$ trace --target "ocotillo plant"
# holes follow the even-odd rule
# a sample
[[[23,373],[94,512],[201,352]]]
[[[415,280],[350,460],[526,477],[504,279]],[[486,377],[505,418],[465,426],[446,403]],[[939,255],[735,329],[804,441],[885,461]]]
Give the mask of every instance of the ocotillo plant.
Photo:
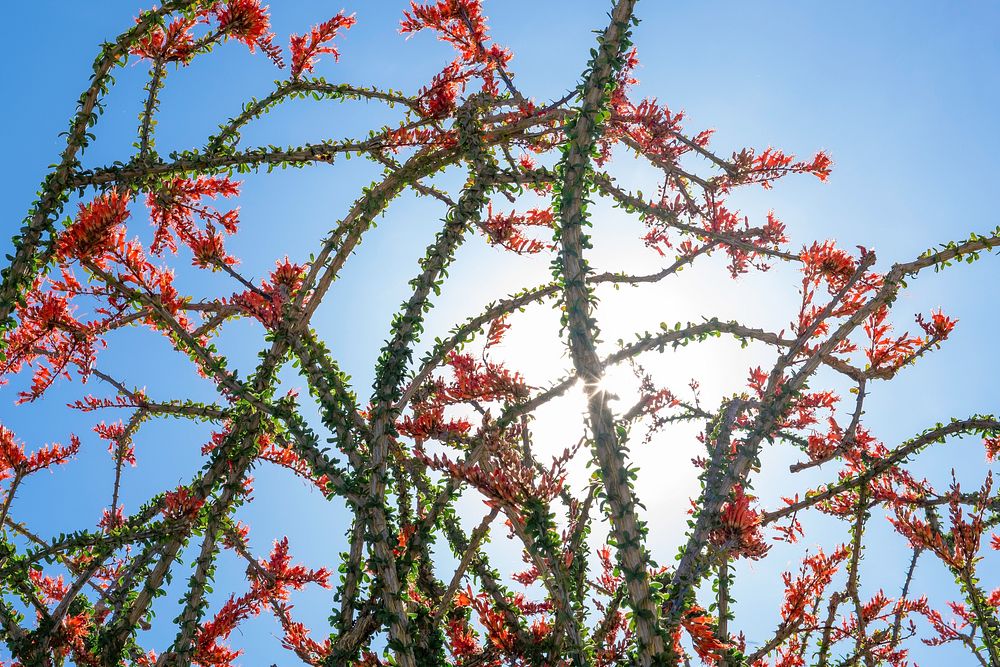
[[[944,343],[957,323],[942,311],[919,313],[907,332],[895,301],[914,277],[985,256],[1000,243],[1000,229],[949,241],[921,255],[881,264],[871,249],[845,250],[829,240],[798,242],[774,212],[758,221],[738,212],[734,193],[797,177],[829,178],[832,162],[824,151],[801,160],[776,148],[713,149],[711,131],[688,131],[682,113],[634,94],[639,53],[631,38],[643,7],[634,0],[615,1],[578,82],[537,101],[519,90],[511,52],[493,40],[480,0],[415,1],[402,15],[401,34],[431,33],[454,48],[454,58],[431,80],[402,91],[327,81],[312,74],[319,58],[339,58],[338,40],[356,21],[344,11],[279,45],[261,0],[166,0],[101,48],[58,157],[15,237],[0,283],[1,382],[10,384],[21,405],[42,400],[58,385],[80,390],[66,409],[94,417],[93,434],[52,434],[61,443],[35,448],[0,424],[0,627],[9,666],[218,666],[262,663],[231,643],[240,625],[257,616],[274,615],[291,665],[670,665],[906,665],[917,643],[964,645],[971,664],[1000,665],[1000,594],[986,589],[978,569],[999,514],[988,473],[976,488],[936,488],[909,465],[925,450],[963,435],[981,439],[990,458],[1000,450],[1000,421],[989,415],[962,415],[898,442],[883,442],[865,423],[866,398]],[[416,265],[373,368],[370,394],[345,374],[337,341],[324,338],[313,321],[320,306],[343,317],[330,288],[366,251],[361,244],[387,210],[409,192],[440,206],[440,228]],[[264,277],[247,274],[231,249],[235,236],[254,238],[231,201],[241,193],[241,173],[324,164],[345,168],[351,156],[375,163],[379,176],[342,210],[308,257],[290,258],[276,248],[274,269]],[[684,269],[719,267],[738,288],[742,276],[780,265],[800,300],[782,328],[719,318],[663,325],[615,345],[601,337],[605,288],[670,287]],[[230,40],[271,61],[283,74],[196,147],[161,156],[155,143],[163,86]],[[296,545],[280,538],[269,553],[254,553],[245,517],[250,506],[277,500],[252,493],[251,473],[268,465],[285,469],[350,519],[321,529],[346,534],[344,550],[311,568],[293,559]],[[113,481],[103,519],[56,536],[34,531],[17,497],[43,470],[71,466],[87,442],[105,442]],[[500,298],[443,332],[431,332],[428,314],[453,285],[448,274],[463,244],[484,241],[506,254],[512,275],[528,254],[551,259],[551,279]],[[306,97],[327,105],[386,105],[394,121],[344,141],[323,134],[300,146],[245,145],[241,133],[273,112]],[[143,489],[143,503],[126,507],[122,482],[148,442],[146,426],[168,418],[212,423],[197,467],[177,486]],[[718,402],[647,361],[721,336],[769,351],[770,365],[734,369],[741,381]],[[635,481],[656,471],[638,470],[630,444],[641,432],[647,448],[677,440],[677,425],[695,425],[697,497],[671,507],[645,507]],[[117,69],[128,63],[149,68],[133,152],[106,166],[83,166]],[[564,342],[568,374],[549,385],[535,387],[502,350],[526,308],[557,307],[562,323],[547,334]],[[177,358],[173,372],[210,381],[214,397],[172,396],[156,377],[119,376],[101,364],[127,337],[165,340]],[[768,635],[746,636],[735,598],[751,563],[769,558],[778,542],[799,561],[783,576],[783,601]],[[637,220],[645,232],[636,242],[663,258],[653,274],[592,269],[599,203]],[[860,581],[873,524],[889,527],[912,548],[891,591],[873,592]],[[579,417],[555,457],[536,431],[538,413],[574,390],[582,396]],[[769,508],[755,492],[767,452],[777,447],[797,453],[783,501]],[[956,581],[951,609],[938,608],[911,585],[918,562],[936,558]],[[329,626],[307,627],[289,601],[304,588],[328,589]],[[260,351],[253,371],[240,373],[216,343],[233,326]],[[675,557],[650,546],[666,515],[686,529]],[[525,564],[518,573],[487,547],[491,535],[513,539]],[[218,569],[235,561],[247,569],[243,587],[214,592]],[[815,516],[837,529],[833,548],[815,550],[807,539]],[[644,196],[627,178],[638,167],[656,174],[658,190]],[[634,400],[607,378],[623,366],[633,375]],[[214,277],[182,287],[180,273]],[[295,371],[302,395],[281,385]]]

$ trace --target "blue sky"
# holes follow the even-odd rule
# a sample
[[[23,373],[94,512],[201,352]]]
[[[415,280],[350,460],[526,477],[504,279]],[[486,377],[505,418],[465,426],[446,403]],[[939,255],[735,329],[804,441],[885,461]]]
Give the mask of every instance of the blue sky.
[[[793,248],[819,237],[876,249],[882,269],[944,241],[990,230],[998,223],[992,196],[1000,146],[996,128],[999,6],[989,3],[644,2],[638,3],[639,92],[687,112],[689,129],[717,128],[714,144],[722,154],[741,147],[773,145],[803,155],[825,148],[836,162],[829,184],[805,176],[740,196],[739,203],[754,220],[773,208],[790,229]],[[8,158],[0,165],[5,239],[16,230],[45,171],[62,149],[61,137],[101,40],[117,35],[145,5],[129,0],[82,3],[41,0],[7,7],[7,57],[1,65],[9,100],[3,109]],[[889,445],[947,417],[995,411],[997,362],[989,352],[995,328],[997,263],[989,260],[918,280],[896,306],[896,319],[904,329],[913,314],[941,305],[961,323],[947,346],[872,395],[865,419]],[[402,197],[366,240],[314,322],[364,395],[391,315],[442,212],[433,202]],[[232,244],[246,274],[261,277],[279,256],[302,260],[378,170],[356,160],[325,167],[247,177],[240,201],[243,232]],[[0,420],[31,445],[65,439],[72,429],[87,437],[80,460],[64,471],[32,481],[20,492],[12,514],[45,535],[95,522],[109,502],[111,467],[107,453],[82,419],[59,408],[81,390],[75,381],[35,405],[13,408],[16,385],[0,389]],[[325,58],[317,71],[332,81],[416,91],[451,58],[447,47],[422,34],[406,41],[395,32],[405,3],[383,0],[348,4],[299,0],[271,5],[279,43],[342,9],[357,13],[358,24],[340,40],[341,62]],[[532,2],[497,0],[486,3],[496,41],[513,49],[519,88],[541,102],[559,97],[575,85],[609,5],[603,0]],[[731,283],[716,263],[662,289],[604,301],[606,340],[629,336],[633,330],[710,314],[783,327],[794,314],[794,274],[780,271]],[[250,96],[265,94],[280,75],[266,59],[232,43],[168,76],[157,137],[160,153],[198,146]],[[288,533],[294,554],[315,567],[341,548],[345,517],[282,472],[257,469],[257,502],[245,517],[254,527],[253,546],[263,554],[273,538]],[[453,283],[429,318],[429,331],[439,335],[487,301],[546,279],[547,259],[510,260],[479,242],[467,244],[451,273]],[[371,104],[307,103],[281,110],[243,132],[243,145],[288,144],[361,135],[397,116]],[[139,468],[125,471],[125,509],[144,501],[152,484],[161,489],[187,479],[206,429],[172,421],[148,425],[138,443]],[[192,381],[161,340],[129,335],[100,365],[163,398],[193,394],[211,400],[212,387]],[[88,167],[129,158],[146,68],[130,65],[120,70],[93,148],[82,158]],[[662,363],[680,389],[690,376],[702,378],[706,399],[738,390],[748,367],[768,358],[766,351],[718,344]],[[680,469],[693,451],[680,432],[672,442],[635,453],[646,474],[639,487],[648,506],[681,501],[696,490],[692,474],[665,478],[662,471]],[[642,228],[611,209],[597,207],[595,265],[607,269],[656,267],[656,259],[635,240]],[[556,316],[543,307],[513,331],[505,351],[531,364],[538,385],[567,367],[559,346],[534,349],[536,334],[555,332]],[[953,466],[973,484],[986,465],[979,445],[968,439],[928,452],[918,470],[941,482]],[[792,556],[782,551],[750,573],[749,584],[736,592],[743,611],[778,607],[777,576]],[[862,578],[866,589],[896,591],[907,550],[900,540],[882,536]],[[248,648],[247,664],[290,664],[266,619],[249,623],[234,644]],[[239,368],[252,369],[260,333],[249,325],[236,325],[221,342]],[[653,525],[655,557],[668,563],[681,539],[682,516]],[[946,573],[929,565],[919,570],[918,584],[937,599],[955,595]],[[326,593],[313,591],[295,600],[302,619],[323,623],[330,607]],[[576,409],[570,404],[540,422],[555,451],[562,449],[558,425]],[[763,475],[756,489],[765,500],[784,494],[785,477]],[[204,284],[182,271],[180,283],[206,293],[225,284],[219,276]],[[624,164],[619,173],[652,192],[650,176]],[[517,568],[517,553],[498,536],[495,551]],[[834,535],[818,523],[812,541],[829,545]],[[765,463],[780,469],[792,455],[776,450]],[[1000,569],[987,559],[984,583],[995,586]],[[242,567],[232,561],[223,583],[240,579]],[[742,627],[758,636],[767,628],[755,620]],[[164,604],[158,618],[172,618],[176,609]],[[171,636],[155,636],[150,646],[160,648]],[[303,384],[288,373],[288,386]]]

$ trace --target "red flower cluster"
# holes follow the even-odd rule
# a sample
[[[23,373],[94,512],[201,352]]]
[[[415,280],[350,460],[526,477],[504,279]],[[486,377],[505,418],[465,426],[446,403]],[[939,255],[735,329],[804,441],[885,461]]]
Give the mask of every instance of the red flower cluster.
[[[844,432],[832,417],[829,421],[829,431],[825,434],[813,434],[808,439],[808,448],[815,461],[824,461],[837,455],[845,464],[838,474],[839,481],[848,481],[868,472],[872,466],[889,456],[890,450],[860,424],[852,434]],[[871,501],[884,502],[891,508],[926,496],[928,489],[926,484],[918,481],[904,468],[898,466],[884,471],[867,482],[865,486],[865,493]],[[858,490],[852,489],[820,503],[819,509],[834,516],[852,517],[856,514],[859,495]]]
[[[767,148],[758,155],[753,149],[746,149],[733,155],[732,162],[735,172],[732,177],[732,184],[758,183],[765,188],[770,188],[773,180],[792,173],[806,173],[813,174],[822,181],[826,181],[831,172],[832,160],[825,152],[819,152],[809,161],[795,161],[794,156],[788,155],[779,149]]]
[[[716,664],[721,658],[730,645],[718,639],[715,631],[716,619],[708,614],[703,608],[697,605],[692,605],[682,618],[681,625],[674,633],[674,651],[679,655],[685,654],[680,644],[681,628],[688,634],[699,658],[709,664]]]
[[[549,502],[562,490],[566,475],[566,466],[582,443],[554,458],[548,469],[540,469],[526,462],[517,446],[520,428],[512,427],[489,443],[490,460],[488,464],[471,464],[455,462],[445,455],[428,456],[421,450],[415,451],[414,456],[431,468],[444,473],[453,479],[470,484],[490,500],[492,505],[499,504],[514,512],[527,503],[533,501]]]
[[[466,435],[473,425],[467,419],[446,417],[446,408],[476,402],[488,402],[521,399],[527,395],[527,388],[519,375],[509,371],[501,365],[486,360],[478,361],[470,355],[451,352],[445,362],[454,377],[450,382],[440,378],[430,381],[420,391],[420,395],[412,404],[413,414],[403,416],[396,424],[397,430],[402,434],[420,441],[431,439],[446,440],[453,436]],[[491,331],[491,344],[498,343],[503,331]]]
[[[14,433],[9,429],[0,424],[0,481],[15,477],[23,477],[56,465],[64,464],[79,452],[80,442],[76,436],[71,436],[70,445],[66,446],[55,444],[45,446],[29,455],[25,453],[23,444],[16,440]]]
[[[168,313],[181,328],[188,325],[179,295],[173,284],[173,274],[170,270],[150,264],[139,241],[126,241],[125,221],[129,218],[128,204],[131,193],[111,189],[79,207],[76,218],[58,238],[55,253],[62,279],[39,279],[18,307],[18,328],[5,332],[3,343],[7,349],[7,358],[0,363],[0,374],[18,373],[25,366],[43,360],[34,370],[31,390],[21,393],[21,402],[35,400],[61,375],[69,377],[68,367],[75,366],[85,379],[90,375],[95,361],[95,348],[102,343],[100,335],[122,324],[137,319],[131,313],[136,297],[143,296],[155,302],[157,311]],[[102,303],[92,310],[100,317],[83,323],[74,316],[76,297],[95,297]],[[103,278],[101,283],[85,286],[74,274],[72,267],[75,263],[82,264],[87,271]],[[140,320],[151,323],[157,318],[147,312]]]
[[[246,45],[252,54],[259,47],[279,68],[284,66],[281,48],[274,43],[275,35],[271,29],[270,18],[267,7],[260,4],[260,0],[218,0],[214,3],[196,12],[194,16],[174,19],[164,28],[156,27],[138,40],[130,49],[131,54],[153,61],[187,64],[201,51],[207,51],[216,40],[234,39]],[[311,70],[312,58],[319,53],[336,51],[321,45],[334,36],[337,28],[328,28],[336,18],[314,28],[310,36],[312,40],[309,44],[305,44],[305,37],[293,37],[292,44],[293,60],[298,54],[299,60],[293,62],[293,66],[300,68],[293,71],[296,79],[303,69]],[[190,31],[197,25],[209,23],[213,18],[217,24],[216,30],[197,40]]]
[[[650,203],[651,212],[642,218],[650,230],[643,236],[644,243],[664,257],[673,246],[672,236],[676,233],[676,227],[671,220],[681,216],[695,216],[700,224],[682,226],[682,234],[701,239],[697,243],[689,238],[678,245],[679,258],[692,258],[703,252],[710,255],[717,247],[723,248],[729,259],[729,273],[734,279],[754,269],[765,271],[769,269],[771,256],[782,251],[782,247],[788,240],[785,226],[773,212],[768,212],[764,226],[751,227],[748,217],[727,208],[714,186],[710,193],[706,194],[703,202],[696,201],[686,189],[686,179],[675,183],[668,180],[662,189],[660,200]],[[677,149],[681,155],[691,148],[685,144]],[[668,190],[681,189],[669,200]],[[665,223],[655,212],[660,211],[669,220]]]
[[[839,296],[840,300],[831,309],[827,318],[814,327],[811,338],[819,338],[829,332],[831,322],[837,318],[848,317],[856,313],[883,284],[883,277],[877,273],[865,272],[851,282],[858,270],[859,261],[850,254],[836,247],[832,241],[814,243],[799,254],[802,264],[802,299],[798,320],[793,326],[798,335],[810,329],[828,306],[815,303],[817,289],[824,284],[830,297]],[[845,354],[857,350],[857,345],[849,340],[842,340],[835,349],[835,353]],[[810,354],[816,347],[805,344],[801,354]],[[872,254],[867,250],[860,247],[861,257],[866,258]]]
[[[111,251],[121,243],[118,237],[123,234],[122,226],[130,215],[127,208],[130,198],[130,193],[111,189],[87,204],[80,204],[76,219],[59,237],[56,253],[59,260],[66,261],[75,259],[84,261]]]
[[[458,57],[433,79],[430,85],[422,90],[418,96],[422,114],[428,117],[440,117],[455,109],[457,96],[464,90],[470,80],[477,77],[481,79],[483,90],[491,94],[498,94],[496,75],[498,69],[505,68],[511,57],[510,51],[496,44],[487,44],[490,40],[486,19],[482,12],[481,0],[440,0],[433,4],[423,6],[411,1],[411,9],[405,12],[399,32],[409,35],[427,29],[437,32],[440,39],[452,45],[458,53]]]
[[[178,486],[175,490],[167,492],[164,497],[162,513],[167,520],[178,521],[190,521],[195,518],[205,502],[203,498],[199,498],[193,494],[190,488],[186,486]]]
[[[816,286],[825,283],[830,294],[834,295],[844,289],[857,270],[858,262],[851,254],[836,247],[833,241],[815,242],[808,248],[804,249],[800,255],[803,266],[803,281]]]
[[[332,645],[330,639],[326,639],[322,644],[311,638],[308,630],[303,623],[292,621],[285,612],[280,618],[284,635],[282,639],[282,646],[292,651],[309,665],[320,665],[332,651]]]
[[[931,312],[931,317],[930,321],[926,321],[922,314],[917,314],[916,319],[917,323],[925,332],[930,340],[935,342],[943,340],[947,338],[953,330],[958,320],[945,316],[939,309]]]
[[[794,577],[788,572],[783,574],[785,593],[781,614],[784,623],[796,627],[814,625],[817,621],[815,614],[815,601],[821,597],[825,588],[829,585],[840,566],[848,558],[849,550],[843,544],[828,555],[821,550],[803,560],[799,576]]]
[[[947,317],[939,311],[932,311],[931,321],[925,321],[921,314],[916,317],[917,323],[926,333],[927,337],[911,336],[907,333],[897,337],[890,337],[892,327],[887,321],[888,307],[882,307],[870,316],[863,327],[870,340],[866,353],[871,369],[891,373],[911,362],[928,350],[948,338],[957,321]]]
[[[165,29],[159,27],[155,28],[137,42],[130,50],[132,54],[149,60],[167,62],[177,62],[187,65],[194,56],[196,45],[194,38],[190,31],[197,24],[197,19],[179,18],[170,22]]]
[[[719,524],[712,532],[710,536],[712,543],[737,557],[743,557],[754,560],[764,558],[771,546],[765,543],[760,525],[760,512],[750,507],[753,497],[746,495],[742,485],[735,485],[731,499],[725,503],[719,517]]]
[[[228,38],[233,38],[245,44],[252,54],[258,46],[278,67],[284,67],[280,48],[274,42],[275,34],[271,31],[269,14],[266,7],[261,7],[260,0],[227,0],[223,2],[219,2],[212,7],[209,12],[218,21],[218,30]]]
[[[638,82],[633,73],[639,64],[637,50],[633,48],[625,56],[625,63],[616,76],[616,85],[610,101],[611,115],[598,142],[597,165],[602,166],[610,160],[612,147],[623,140],[632,149],[645,155],[660,166],[674,164],[681,156],[693,150],[706,147],[713,130],[704,131],[693,138],[688,145],[681,133],[684,112],[673,113],[666,105],[662,105],[655,99],[643,99],[636,103],[630,100],[628,94],[632,85]]]
[[[97,342],[94,323],[82,323],[73,316],[69,300],[64,296],[36,290],[28,294],[24,305],[18,308],[19,326],[5,335],[2,342],[6,347],[7,358],[0,362],[0,385],[5,384],[7,375],[19,373],[25,366],[34,366],[31,389],[19,393],[19,403],[28,402],[39,398],[60,375],[69,378],[69,368],[74,365],[82,376],[88,376],[93,366],[96,354],[95,349]]]
[[[47,604],[53,604],[58,602],[63,599],[69,588],[64,582],[62,574],[55,578],[44,575],[40,570],[31,569],[28,574],[31,582],[38,590],[40,599]]]
[[[115,459],[120,458],[134,467],[136,464],[134,447],[130,439],[125,438],[126,430],[120,419],[117,423],[107,424],[103,421],[93,427],[94,430],[100,438],[109,442],[108,451]]]
[[[930,610],[926,598],[892,600],[880,589],[870,600],[864,603],[830,632],[831,645],[844,640],[854,642],[857,637],[865,637],[866,651],[871,653],[875,664],[886,664],[895,667],[909,667],[908,650],[899,648],[898,642],[893,640],[893,629],[898,623],[900,629],[905,628],[911,635],[917,632],[916,624],[908,617],[914,614],[926,616]],[[908,621],[904,627],[903,620]]]
[[[278,263],[267,281],[263,281],[260,288],[252,289],[232,296],[232,303],[238,306],[242,311],[258,320],[268,329],[274,329],[281,320],[284,305],[292,298],[301,287],[304,277],[304,268],[300,265],[292,263],[286,258]]]
[[[273,441],[269,435],[263,435],[258,439],[260,448],[256,457],[260,460],[267,461],[285,468],[314,485],[322,492],[326,494],[329,481],[328,476],[322,475],[318,477],[314,476],[308,463],[295,453],[290,447],[281,445]]]
[[[480,664],[498,667],[509,665],[526,666],[532,664],[522,652],[518,644],[514,628],[495,599],[483,592],[476,593],[470,588],[457,594],[451,619],[445,629],[449,642],[449,650],[456,659],[480,656],[488,659]],[[551,606],[546,603],[532,603],[520,594],[513,594],[505,603],[525,617],[534,617],[527,631],[535,642],[543,642],[551,631],[552,627],[549,617]],[[475,614],[477,624],[485,633],[482,644],[471,622],[471,613]]]
[[[102,513],[102,517],[98,524],[103,531],[108,532],[122,526],[125,522],[124,511],[123,507],[120,505],[112,509],[105,508]]]
[[[75,664],[90,667],[96,667],[100,664],[90,645],[89,638],[94,629],[94,615],[88,611],[75,614],[65,614],[58,628],[53,634],[51,644],[52,652],[62,660],[71,655]]]
[[[328,589],[330,572],[323,568],[312,570],[300,565],[292,565],[287,537],[276,542],[268,560],[259,562],[260,570],[250,567],[247,572],[251,590],[239,597],[231,596],[211,620],[203,625],[198,632],[195,651],[195,661],[204,667],[229,667],[242,652],[220,644],[228,638],[241,622],[253,616],[257,616],[269,605],[286,612],[290,592],[300,590],[312,583]],[[281,615],[285,633],[285,642],[293,647],[317,653],[322,659],[330,647],[311,641],[301,625],[290,621],[286,613]]]
[[[648,204],[655,213],[645,214],[644,219],[649,229],[643,240],[663,256],[672,245],[671,236],[679,232],[699,240],[687,240],[679,245],[680,258],[693,256],[701,252],[711,253],[717,246],[723,248],[730,258],[730,273],[735,278],[753,268],[768,270],[770,255],[779,251],[787,240],[784,225],[770,212],[763,227],[751,227],[747,218],[727,207],[724,198],[736,186],[755,182],[769,188],[772,180],[791,173],[813,173],[825,181],[830,169],[830,158],[821,152],[811,162],[799,162],[775,149],[767,149],[758,156],[751,148],[738,153],[728,162],[713,154],[708,147],[713,130],[703,131],[690,138],[682,133],[683,112],[674,112],[654,99],[644,99],[636,103],[629,99],[628,90],[636,81],[632,74],[639,61],[634,50],[626,54],[624,67],[619,71],[611,98],[611,113],[598,139],[598,166],[610,160],[613,146],[621,143],[665,173],[658,198]],[[723,174],[707,179],[693,174],[682,160],[686,155],[697,155],[723,170]],[[706,233],[701,235],[688,219],[697,219]]]
[[[901,534],[908,539],[913,546],[929,550],[936,555],[949,567],[956,571],[964,571],[977,561],[982,538],[987,525],[984,521],[984,516],[989,506],[990,493],[992,486],[992,473],[988,473],[986,481],[978,496],[981,500],[967,520],[960,503],[960,486],[953,482],[949,507],[950,534],[948,540],[937,526],[916,517],[913,510],[909,507],[897,506],[895,510],[895,517],[889,520]]]
[[[914,353],[923,342],[922,338],[904,334],[895,338],[888,336],[893,327],[886,321],[889,311],[888,307],[882,306],[865,321],[864,330],[870,341],[866,354],[870,366],[875,369],[897,368],[912,360]]]
[[[291,74],[294,79],[299,79],[304,72],[312,72],[319,55],[325,53],[332,54],[335,60],[339,60],[339,51],[333,46],[327,43],[335,38],[339,30],[348,29],[356,23],[355,15],[347,16],[341,11],[337,15],[322,23],[312,27],[309,35],[294,35],[290,36],[291,66]]]
[[[796,331],[801,333],[809,329],[827,307],[813,303],[817,288],[824,283],[829,294],[839,298],[823,322],[813,328],[812,338],[818,338],[828,333],[833,319],[853,316],[867,303],[869,298],[884,286],[883,276],[868,271],[858,277],[859,262],[848,253],[835,247],[830,240],[804,249],[800,256],[803,263],[802,300]],[[863,330],[869,341],[865,349],[870,371],[886,378],[948,338],[957,321],[933,310],[929,321],[919,314],[915,319],[927,336],[913,336],[907,333],[897,336],[891,335],[892,327],[888,320],[889,307],[884,304],[865,319]],[[834,351],[840,355],[858,350],[858,343],[846,339],[839,342]],[[816,346],[805,345],[802,354],[810,354]],[[871,255],[868,250],[860,248],[862,258]]]
[[[553,224],[553,215],[551,209],[530,209],[523,214],[511,213],[495,214],[490,203],[487,214],[482,226],[491,245],[498,245],[518,254],[532,254],[540,252],[550,246],[546,243],[525,237],[521,228],[528,227],[538,227],[551,228]]]
[[[203,176],[192,179],[178,178],[168,181],[159,189],[149,194],[146,201],[155,230],[150,252],[159,256],[166,249],[177,252],[177,239],[190,248],[194,256],[193,263],[200,267],[213,266],[219,262],[231,265],[236,263],[235,259],[225,253],[216,225],[230,235],[236,232],[239,224],[238,210],[231,210],[223,213],[201,202],[202,198],[233,197],[239,195],[239,184],[226,177],[215,177]],[[204,230],[198,228],[195,222],[196,218],[205,224]]]
[[[1000,437],[988,437],[983,440],[987,459],[989,461],[993,461],[997,458],[997,454],[1000,453]]]
[[[723,244],[729,259],[729,274],[734,278],[749,272],[752,267],[765,272],[770,268],[766,251],[780,251],[788,239],[785,235],[785,225],[778,220],[772,210],[768,212],[765,225],[759,228],[751,228],[747,216],[742,217],[724,207],[720,202],[712,201],[707,208],[707,215],[703,216],[703,227],[715,237],[726,236],[741,240],[743,244]],[[684,255],[691,255],[695,250],[691,248],[682,250]]]
[[[452,619],[448,624],[445,631],[448,639],[448,643],[450,651],[455,658],[460,659],[480,654],[482,650],[480,646],[475,633],[465,619]]]
[[[526,398],[528,389],[519,373],[508,371],[502,364],[485,361],[479,362],[471,355],[452,352],[448,357],[445,364],[453,371],[454,380],[449,383],[440,383],[435,385],[435,393],[443,400],[453,404],[472,401],[481,401],[516,400]]]

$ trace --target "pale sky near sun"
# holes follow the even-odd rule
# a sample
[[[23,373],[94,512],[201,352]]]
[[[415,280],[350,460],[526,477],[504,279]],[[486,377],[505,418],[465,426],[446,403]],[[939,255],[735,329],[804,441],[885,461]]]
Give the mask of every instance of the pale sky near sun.
[[[942,242],[992,230],[999,223],[994,198],[1000,139],[997,129],[1000,5],[986,3],[881,2],[670,2],[638,2],[639,92],[687,112],[689,130],[717,128],[714,144],[723,155],[741,147],[773,145],[805,157],[826,149],[836,162],[829,184],[804,175],[733,198],[756,225],[771,208],[788,227],[793,251],[816,239],[835,238],[843,248],[875,248],[881,270]],[[49,164],[55,161],[75,100],[85,86],[98,43],[127,28],[144,3],[128,0],[81,3],[41,0],[6,7],[5,134],[1,205],[7,238],[17,229]],[[889,446],[947,418],[997,412],[995,331],[1000,258],[990,257],[975,265],[921,276],[893,308],[900,329],[913,328],[913,315],[940,306],[960,321],[951,341],[891,384],[874,388],[865,420]],[[366,399],[373,366],[393,313],[443,212],[437,203],[406,196],[397,201],[365,241],[313,322]],[[720,257],[660,285],[599,291],[598,318],[607,350],[643,331],[712,316],[779,331],[797,314],[796,273],[787,267],[731,280]],[[301,262],[378,170],[360,159],[328,167],[248,176],[240,199],[243,232],[232,245],[246,274],[260,277],[283,255]],[[66,439],[74,428],[85,439],[80,461],[21,490],[12,514],[46,535],[96,523],[109,501],[112,465],[103,444],[89,431],[93,416],[66,415],[61,405],[82,393],[75,379],[35,405],[13,408],[16,385],[0,388],[0,420],[33,446]],[[324,60],[317,71],[328,79],[415,92],[450,60],[450,52],[427,34],[405,40],[395,33],[405,2],[271,1],[279,42],[342,9],[357,12],[358,25],[338,41],[342,61]],[[495,40],[512,49],[519,88],[540,102],[558,98],[575,85],[611,3],[601,0],[486,0]],[[280,76],[265,58],[228,44],[187,68],[168,73],[158,133],[159,152],[198,146],[250,96],[265,94]],[[264,554],[274,538],[288,533],[295,558],[313,567],[328,563],[344,545],[345,515],[281,471],[256,470],[257,501],[241,518],[253,526],[252,546]],[[637,425],[631,442],[655,560],[669,565],[684,536],[687,502],[699,489],[691,458],[699,453],[695,427],[676,427],[646,446]],[[493,300],[550,279],[549,257],[506,257],[476,238],[464,246],[427,327],[431,341]],[[748,370],[775,358],[765,347],[716,338],[699,346],[648,357],[643,366],[685,398],[695,378],[706,406],[745,388]],[[244,131],[243,145],[290,144],[361,135],[400,114],[361,104],[308,103],[281,110]],[[138,468],[125,471],[126,513],[145,500],[150,489],[176,485],[193,469],[207,429],[174,422],[151,424],[137,443]],[[571,365],[558,338],[559,318],[549,302],[517,315],[505,343],[495,351],[540,387],[561,377]],[[211,400],[212,387],[195,382],[162,342],[133,336],[99,364],[170,399],[189,391]],[[768,561],[741,568],[736,625],[755,641],[767,638],[781,600],[780,573],[801,558],[800,546],[776,546]],[[83,157],[86,167],[129,158],[145,77],[144,66],[120,69],[94,144]],[[595,269],[647,273],[663,267],[663,260],[641,244],[642,224],[605,205],[594,207]],[[909,550],[901,539],[875,527],[861,586],[869,595],[883,586],[890,597],[898,591]],[[556,454],[582,437],[580,390],[543,409],[536,424],[536,450]],[[926,452],[916,470],[943,485],[953,467],[972,485],[980,484],[986,463],[979,442],[969,439]],[[781,495],[834,478],[833,470],[813,470],[791,481],[787,469],[796,452],[778,447],[768,451],[755,490],[771,508]],[[266,616],[247,623],[232,643],[247,650],[243,665],[289,663]],[[252,325],[236,325],[221,341],[238,368],[252,369],[261,336]],[[294,599],[297,615],[324,637],[330,593],[312,589]],[[959,598],[949,575],[926,559],[914,584],[937,602]],[[625,159],[613,172],[632,189],[655,192],[653,174]],[[636,395],[628,369],[611,371],[606,385],[625,411]],[[844,529],[825,519],[813,519],[804,544],[831,546]],[[509,572],[521,569],[519,549],[498,530],[490,547]],[[947,647],[914,653],[921,664],[968,664],[962,651]],[[206,292],[228,285],[220,275],[202,279],[181,270],[178,281]],[[238,585],[243,566],[229,559],[221,567],[219,591]],[[1000,585],[998,560],[990,555],[982,566],[986,588]],[[484,507],[471,497],[461,504],[467,526],[478,521]],[[578,490],[587,478],[583,455],[568,480]],[[163,600],[156,609],[162,622],[177,609]],[[161,650],[173,634],[151,636],[150,646]],[[285,385],[303,387],[303,380],[288,371]]]

